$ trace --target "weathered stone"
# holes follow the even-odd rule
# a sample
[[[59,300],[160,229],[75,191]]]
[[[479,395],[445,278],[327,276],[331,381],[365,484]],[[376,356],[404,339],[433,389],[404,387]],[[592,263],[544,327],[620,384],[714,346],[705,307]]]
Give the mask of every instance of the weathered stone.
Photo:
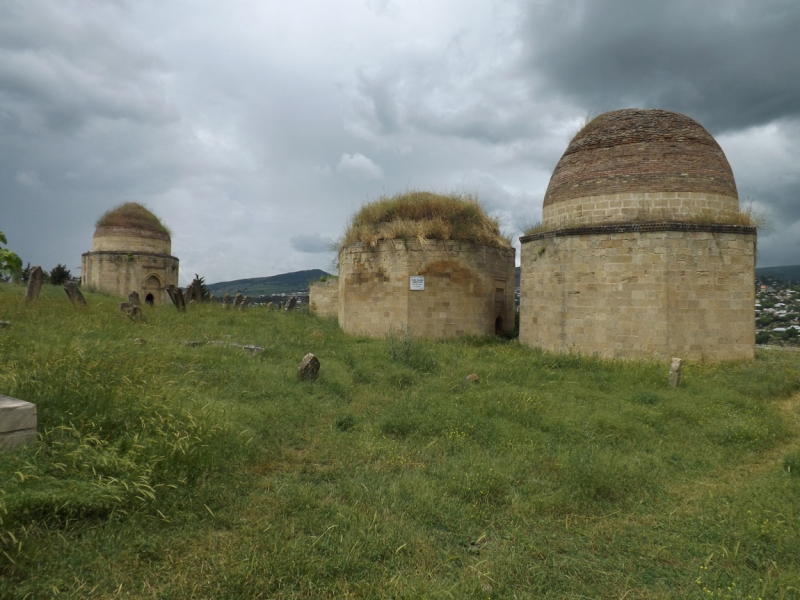
[[[200,303],[204,302],[201,282],[196,278],[191,282],[191,287],[193,291],[193,299]]]
[[[138,292],[134,291],[132,291],[128,297],[130,305],[139,307],[141,305],[140,298]]]
[[[0,449],[11,449],[36,440],[37,416],[37,409],[35,404],[0,394]]]
[[[44,279],[44,272],[40,266],[35,266],[30,273],[26,289],[25,300],[27,302],[33,302],[38,298]]]
[[[134,339],[134,344],[139,345],[143,345],[145,344],[145,340],[137,337],[137,338]]]
[[[679,386],[681,377],[682,363],[682,359],[676,357],[672,358],[670,367],[668,380],[670,387],[675,388]]]
[[[121,312],[127,312],[133,305],[129,302],[120,302],[118,306],[118,310]]]
[[[186,305],[188,305],[194,298],[194,289],[192,285],[190,284],[186,289],[184,293],[184,300]]]
[[[314,354],[308,352],[300,363],[297,370],[297,375],[298,379],[312,381],[317,379],[320,367],[320,363]]]
[[[285,311],[290,311],[295,309],[297,305],[297,299],[295,296],[291,296],[288,301],[285,307]]]
[[[235,297],[233,307],[238,308],[240,304],[244,301],[244,297],[241,293],[237,293]]]
[[[252,354],[257,354],[264,351],[264,348],[260,346],[254,345],[242,345],[241,347]]]
[[[223,301],[222,301],[224,309],[225,308],[227,308],[231,306],[231,299],[229,294],[225,293],[223,297]]]
[[[465,377],[464,381],[467,383],[478,383],[480,380],[478,375],[473,373]]]
[[[75,306],[86,306],[86,301],[77,285],[75,281],[70,281],[65,283],[63,287],[67,295],[71,301]]]
[[[11,322],[9,321],[0,321],[0,329],[3,329],[11,326]]]
[[[274,303],[270,301],[270,302],[267,303],[266,308],[269,310],[273,310],[275,305],[274,304]]]
[[[210,302],[215,302],[216,300],[216,296],[214,294],[210,294],[209,299]]]
[[[166,287],[167,293],[178,311],[182,312],[186,310],[185,302],[181,288],[180,288],[171,284]]]
[[[249,300],[246,296],[244,297],[243,297],[238,307],[240,311],[246,311],[246,310],[248,306]]]
[[[191,347],[196,347],[202,344],[202,342],[194,340],[189,340],[184,342],[184,345]]]

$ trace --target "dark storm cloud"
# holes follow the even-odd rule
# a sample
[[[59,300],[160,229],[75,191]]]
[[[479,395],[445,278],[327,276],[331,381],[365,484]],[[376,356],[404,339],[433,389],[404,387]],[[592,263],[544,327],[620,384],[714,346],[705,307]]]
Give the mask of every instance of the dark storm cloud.
[[[526,69],[536,80],[543,76],[542,92],[562,94],[595,113],[630,106],[667,108],[691,115],[715,133],[765,123],[800,112],[800,3],[795,0],[708,2],[686,0],[649,2],[612,0],[559,0],[555,2],[536,2],[528,9],[522,33],[527,46]]]

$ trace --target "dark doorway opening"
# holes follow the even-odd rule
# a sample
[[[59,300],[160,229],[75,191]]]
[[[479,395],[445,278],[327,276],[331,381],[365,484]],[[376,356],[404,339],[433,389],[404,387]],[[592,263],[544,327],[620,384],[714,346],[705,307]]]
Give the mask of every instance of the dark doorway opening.
[[[495,333],[496,335],[500,335],[504,332],[503,325],[503,320],[502,316],[498,316],[495,321]]]
[[[154,297],[152,293],[148,293],[145,298],[146,303],[153,307],[154,304]]]

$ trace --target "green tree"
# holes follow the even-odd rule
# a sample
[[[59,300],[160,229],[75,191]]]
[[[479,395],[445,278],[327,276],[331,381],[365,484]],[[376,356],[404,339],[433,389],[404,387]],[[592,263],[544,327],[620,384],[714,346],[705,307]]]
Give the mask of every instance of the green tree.
[[[50,283],[53,285],[62,285],[71,279],[71,274],[65,265],[59,263],[56,267],[51,270],[49,275]]]
[[[204,277],[200,277],[196,272],[194,277],[199,281],[202,293],[202,297],[203,301],[208,301],[210,297],[210,293],[204,281]]]
[[[0,247],[0,273],[6,276],[11,276],[13,280],[18,278],[22,269],[22,262],[20,258],[17,254],[6,248]],[[7,239],[1,230],[0,233],[0,243],[7,244]]]

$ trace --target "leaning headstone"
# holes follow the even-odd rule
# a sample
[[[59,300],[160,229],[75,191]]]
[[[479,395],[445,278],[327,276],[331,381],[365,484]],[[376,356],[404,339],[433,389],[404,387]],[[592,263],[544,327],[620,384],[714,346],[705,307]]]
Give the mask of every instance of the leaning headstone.
[[[194,289],[192,285],[188,285],[184,294],[184,300],[187,305],[194,299]]]
[[[141,303],[140,302],[140,298],[137,291],[132,291],[129,295],[128,299],[130,304],[134,306],[140,307]]]
[[[249,301],[247,296],[243,297],[238,307],[240,311],[246,311]]]
[[[174,286],[173,284],[169,284],[166,288],[167,293],[178,311],[185,311],[185,302],[182,291],[179,287]]]
[[[223,301],[222,301],[224,309],[225,308],[227,308],[231,306],[231,299],[229,294],[225,293],[223,297]]]
[[[38,298],[44,279],[44,272],[40,266],[36,266],[30,271],[25,297],[25,302],[33,302]]]
[[[286,311],[290,311],[295,309],[297,305],[297,299],[295,296],[291,296],[286,305],[285,308]]]
[[[11,449],[35,441],[37,436],[37,408],[35,404],[0,394],[0,449]]]
[[[238,308],[243,301],[244,301],[244,297],[241,293],[237,293],[234,300],[234,305],[233,303],[234,308]]]
[[[65,283],[63,287],[67,295],[71,301],[75,306],[86,306],[86,301],[77,285],[75,281],[70,281]]]
[[[298,379],[312,381],[317,379],[320,367],[320,362],[313,353],[307,353],[297,368],[297,375]]]
[[[668,380],[670,387],[677,388],[680,384],[682,364],[682,359],[677,357],[672,359],[669,372],[669,376]]]

